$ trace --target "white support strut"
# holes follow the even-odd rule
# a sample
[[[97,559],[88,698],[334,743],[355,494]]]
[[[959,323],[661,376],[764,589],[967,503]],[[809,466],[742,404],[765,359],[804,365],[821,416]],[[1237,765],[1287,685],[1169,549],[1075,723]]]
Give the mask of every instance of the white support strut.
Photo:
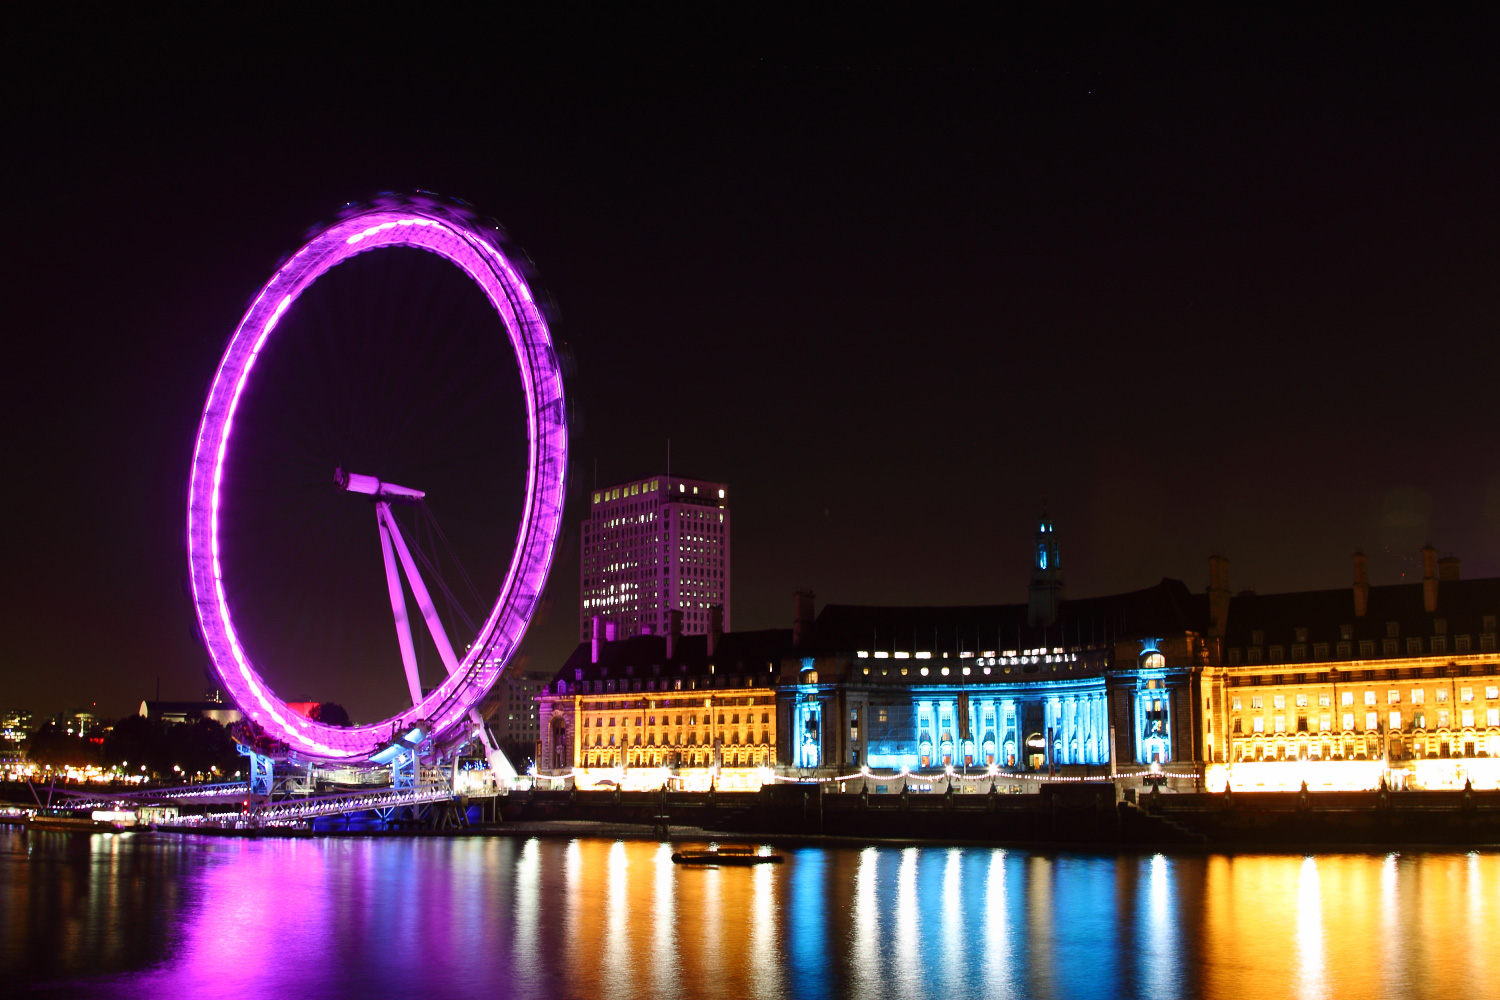
[[[403,571],[447,673],[451,675],[459,670],[458,659],[442,625],[428,590],[386,499],[418,500],[425,496],[423,492],[382,482],[374,477],[337,471],[336,482],[345,490],[377,496],[376,513],[390,597],[404,668],[414,706],[422,700],[422,690],[408,614],[399,574]],[[476,706],[467,712],[483,744],[492,769],[503,785],[518,777],[514,767],[495,742]]]
[[[410,552],[387,504],[380,503],[376,507],[384,512],[377,515],[384,518],[383,527],[394,545],[420,611],[446,670],[450,675],[458,671],[458,660],[435,609],[434,604]]]
[[[390,517],[389,505],[383,501],[376,503],[376,513],[389,594],[405,673],[413,706],[422,702],[422,692],[413,639],[395,556],[393,552],[393,535],[399,545],[400,533],[393,530],[394,525],[388,521]]]

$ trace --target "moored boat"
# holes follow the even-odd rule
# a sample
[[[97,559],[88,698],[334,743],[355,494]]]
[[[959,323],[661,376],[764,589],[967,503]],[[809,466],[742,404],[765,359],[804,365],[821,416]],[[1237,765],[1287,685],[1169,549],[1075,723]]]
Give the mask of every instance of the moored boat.
[[[746,850],[733,850],[708,849],[675,852],[671,855],[673,863],[682,864],[732,866],[746,866],[767,863],[777,864],[784,861],[783,856],[775,854],[761,854]]]

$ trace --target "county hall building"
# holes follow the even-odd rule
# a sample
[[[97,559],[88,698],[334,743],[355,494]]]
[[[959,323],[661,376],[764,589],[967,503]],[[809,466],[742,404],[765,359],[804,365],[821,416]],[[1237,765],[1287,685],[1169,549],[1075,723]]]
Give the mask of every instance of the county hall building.
[[[1197,591],[1172,578],[1132,592],[1071,600],[1066,593],[1055,526],[1043,515],[1036,530],[1027,603],[947,607],[815,606],[811,594],[796,594],[791,629],[744,633],[721,631],[713,608],[705,635],[619,635],[604,617],[541,696],[544,773],[592,786],[755,787],[770,780],[820,780],[867,776],[929,781],[1106,777],[1160,771],[1180,787],[1259,789],[1500,787],[1500,659],[1496,649],[1500,579],[1462,580],[1458,561],[1424,549],[1422,581],[1372,587],[1366,558],[1356,553],[1349,588],[1275,594],[1231,591],[1227,558],[1209,558],[1207,587]]]

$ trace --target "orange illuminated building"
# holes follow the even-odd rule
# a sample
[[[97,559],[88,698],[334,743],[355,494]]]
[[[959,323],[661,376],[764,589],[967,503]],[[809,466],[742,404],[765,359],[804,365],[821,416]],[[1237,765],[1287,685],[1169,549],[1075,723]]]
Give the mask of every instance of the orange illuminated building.
[[[1461,580],[1458,559],[1441,559],[1432,547],[1424,548],[1422,582],[1371,587],[1366,556],[1356,553],[1352,588],[1272,595],[1230,594],[1227,559],[1211,560],[1209,604],[1218,651],[1206,685],[1204,742],[1212,765],[1206,776],[1210,788],[1308,788],[1415,787],[1500,787],[1500,656],[1496,650],[1496,623],[1500,608],[1500,579]]]
[[[682,789],[754,790],[772,778],[776,743],[775,693],[781,658],[791,647],[791,629],[741,633],[724,633],[715,607],[706,635],[682,635],[680,612],[671,612],[668,633],[615,639],[605,623],[596,619],[594,638],[580,645],[538,699],[540,709],[541,746],[538,770],[543,776],[571,778],[577,788]]]

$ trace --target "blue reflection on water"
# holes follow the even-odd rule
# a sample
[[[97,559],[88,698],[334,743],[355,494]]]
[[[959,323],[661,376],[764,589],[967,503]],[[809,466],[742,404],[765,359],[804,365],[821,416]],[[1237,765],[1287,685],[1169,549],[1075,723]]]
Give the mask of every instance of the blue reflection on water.
[[[791,980],[794,997],[820,997],[830,995],[829,973],[832,962],[828,942],[828,918],[826,896],[826,872],[828,861],[825,852],[811,847],[795,851],[792,856],[791,891],[788,918],[788,939],[791,962]]]
[[[1492,854],[1405,856],[1098,856],[952,847],[797,847],[780,866],[691,870],[671,863],[669,845],[646,841],[484,838],[424,839],[215,840],[26,834],[0,829],[0,979],[10,993],[197,998],[435,996],[630,998],[942,998],[1241,997],[1250,982],[1275,982],[1295,996],[1478,996],[1486,993],[1485,963],[1450,961],[1455,941],[1477,956],[1500,949],[1493,885],[1500,883],[1500,857]]]

